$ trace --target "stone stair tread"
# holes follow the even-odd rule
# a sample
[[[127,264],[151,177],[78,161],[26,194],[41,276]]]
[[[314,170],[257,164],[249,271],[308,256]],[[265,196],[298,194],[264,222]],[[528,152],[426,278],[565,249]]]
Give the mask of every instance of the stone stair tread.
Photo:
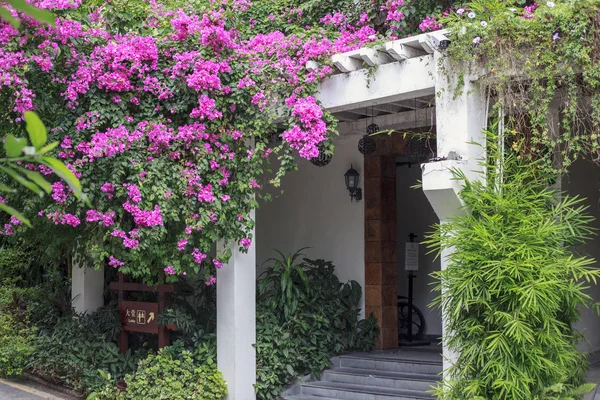
[[[284,400],[340,400],[334,398],[328,397],[316,396],[304,394],[296,394],[294,395],[289,395],[284,397]]]
[[[408,358],[394,358],[379,356],[372,356],[368,357],[357,355],[349,354],[339,356],[340,359],[349,359],[369,361],[373,361],[395,363],[417,364],[426,365],[431,365],[442,366],[443,362],[441,357],[434,359],[428,360]]]
[[[302,383],[301,387],[326,389],[349,392],[353,392],[365,394],[380,395],[393,397],[394,396],[399,396],[417,399],[432,399],[432,394],[424,391],[420,391],[380,387],[331,382],[315,381],[315,382]]]
[[[335,368],[324,371],[324,373],[335,373],[362,376],[372,376],[378,378],[385,378],[403,380],[409,380],[428,381],[437,382],[441,380],[441,375],[436,374],[414,373],[400,372],[376,370],[345,367],[335,367]]]

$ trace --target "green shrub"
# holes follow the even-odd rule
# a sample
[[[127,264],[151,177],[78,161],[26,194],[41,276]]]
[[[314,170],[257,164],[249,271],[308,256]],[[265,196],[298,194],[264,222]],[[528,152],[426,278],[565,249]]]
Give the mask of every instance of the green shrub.
[[[371,350],[378,331],[375,319],[371,316],[366,320],[359,320],[359,311],[358,304],[362,295],[360,285],[353,281],[342,285],[334,273],[335,269],[331,262],[304,259],[300,261],[301,255],[299,251],[295,254],[286,256],[280,253],[280,258],[275,260],[272,266],[265,271],[258,286],[257,319],[257,398],[262,399],[278,399],[285,386],[293,382],[296,377],[307,374],[318,375],[330,365],[329,359],[336,354],[350,350],[365,351]]]
[[[202,400],[220,400],[225,398],[227,394],[227,387],[225,382],[213,362],[207,362],[205,348],[194,352],[182,348],[182,343],[178,342],[173,346],[162,349],[156,355],[152,354],[140,362],[135,374],[126,376],[127,389],[123,393],[117,390],[113,381],[109,377],[109,382],[103,390],[90,395],[87,399],[108,400],[135,400],[154,399],[187,400],[193,399]],[[208,348],[215,349],[214,344]]]
[[[123,356],[113,340],[120,331],[120,320],[116,309],[108,310],[101,310],[90,315],[68,315],[60,320],[50,333],[40,336],[38,347],[29,365],[32,372],[49,380],[62,383],[76,390],[87,392],[102,386],[106,383],[98,370],[104,371],[118,378],[135,369],[138,360],[129,352]]]
[[[37,330],[29,324],[28,314],[26,309],[20,309],[17,304],[8,304],[0,302],[0,377],[9,377],[21,375],[30,357],[34,352],[36,348]],[[3,293],[2,298],[6,301],[6,294]],[[8,292],[10,291],[5,289],[0,292]]]
[[[27,280],[26,274],[30,261],[30,256],[25,251],[18,247],[6,247],[1,249],[0,250],[0,285],[7,286],[13,286],[17,284],[20,284]]]
[[[444,338],[447,348],[458,355],[455,363],[446,373],[449,378],[437,391],[438,397],[443,399],[502,400],[574,399],[586,387],[580,387],[586,367],[586,356],[576,351],[580,334],[572,327],[579,317],[580,306],[590,306],[591,298],[585,292],[586,284],[600,279],[600,271],[594,268],[592,259],[574,254],[572,247],[581,244],[593,234],[589,224],[591,219],[581,204],[582,200],[551,189],[548,184],[552,177],[543,176],[538,162],[512,150],[503,154],[490,145],[488,175],[479,181],[469,181],[462,173],[457,176],[465,183],[460,195],[470,212],[451,218],[439,226],[428,242],[438,251],[454,248],[447,258],[448,268],[434,274],[440,280],[436,290],[441,293],[435,302],[447,316],[448,329]],[[495,159],[503,157],[502,176],[496,175]],[[497,139],[491,138],[488,143],[495,144]]]

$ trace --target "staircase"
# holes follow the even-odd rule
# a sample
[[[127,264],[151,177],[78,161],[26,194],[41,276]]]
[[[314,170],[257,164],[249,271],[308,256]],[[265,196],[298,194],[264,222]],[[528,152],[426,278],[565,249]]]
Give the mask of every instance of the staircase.
[[[441,380],[442,362],[441,349],[434,347],[418,350],[414,349],[388,352],[353,353],[332,358],[333,367],[322,373],[320,380],[301,382],[287,392],[283,399],[287,400],[327,400],[334,399],[357,400],[400,400],[433,399],[433,395],[427,392]]]

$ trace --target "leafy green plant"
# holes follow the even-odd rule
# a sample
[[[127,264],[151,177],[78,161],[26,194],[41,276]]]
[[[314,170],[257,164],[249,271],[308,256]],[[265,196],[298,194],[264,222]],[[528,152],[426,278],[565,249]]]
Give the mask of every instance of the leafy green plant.
[[[227,394],[227,386],[216,366],[206,363],[190,350],[184,350],[181,343],[160,350],[156,355],[152,354],[140,362],[135,373],[124,378],[128,388],[123,392],[117,390],[110,376],[105,375],[105,379],[109,380],[108,384],[103,389],[93,393],[87,398],[90,400],[94,399],[101,400],[150,399],[154,398],[159,399],[182,400],[194,399],[203,400],[217,400],[224,399]]]
[[[180,332],[185,336],[192,335],[197,329],[196,324],[192,316],[180,307],[174,307],[163,310],[165,311],[159,313],[157,319],[157,323],[161,325],[171,325],[175,326],[176,330]]]
[[[450,248],[455,249],[447,257],[448,268],[433,274],[440,281],[435,289],[440,293],[434,303],[446,315],[447,331],[444,340],[448,349],[458,355],[454,364],[446,372],[447,379],[436,391],[437,396],[444,399],[517,400],[574,399],[588,387],[580,387],[587,364],[586,356],[578,352],[576,346],[581,335],[572,327],[579,317],[579,308],[591,306],[591,298],[586,292],[587,284],[598,281],[600,273],[593,265],[595,260],[574,253],[572,247],[583,243],[594,234],[589,224],[591,219],[580,199],[550,188],[546,183],[553,178],[543,171],[543,161],[521,154],[518,147],[507,146],[506,154],[499,150],[496,139],[490,132],[488,151],[490,161],[485,163],[488,174],[480,180],[472,181],[457,170],[455,178],[465,183],[460,195],[468,212],[451,218],[438,226],[426,242],[437,252]],[[497,159],[502,163],[501,173],[496,168]]]
[[[29,262],[29,256],[23,249],[14,247],[0,249],[0,285],[9,286],[20,284],[24,282],[28,279],[27,275]]]
[[[270,259],[266,262],[273,262],[273,266],[266,269],[260,277],[258,285],[259,299],[281,314],[282,318],[286,318],[295,312],[301,299],[303,294],[307,291],[309,283],[308,279],[304,271],[301,260],[303,248],[293,254],[285,255],[281,252],[276,250],[280,257]]]
[[[26,366],[29,359],[36,349],[37,339],[37,329],[29,323],[29,313],[27,309],[19,299],[19,294],[24,290],[10,287],[0,287],[0,377],[9,377],[21,375]]]
[[[365,351],[371,349],[378,331],[376,320],[371,316],[366,320],[359,320],[359,311],[358,304],[363,293],[357,282],[341,283],[335,274],[335,268],[330,261],[304,259],[300,261],[301,251],[288,255],[278,252],[281,258],[273,260],[273,264],[262,275],[263,279],[258,286],[257,319],[257,382],[256,386],[259,399],[278,399],[284,387],[297,377],[307,374],[318,375],[330,365],[329,358],[338,353],[353,350]]]
[[[103,386],[105,382],[102,376],[98,371],[102,370],[116,377],[121,377],[134,370],[137,364],[137,358],[129,352],[123,356],[115,343],[110,340],[116,335],[116,326],[104,323],[108,320],[114,320],[106,317],[107,312],[102,312],[98,314],[86,315],[68,315],[60,320],[50,333],[39,337],[39,345],[29,365],[32,372],[48,380],[63,384],[78,390],[86,392]],[[120,319],[116,319],[116,324],[120,325]]]

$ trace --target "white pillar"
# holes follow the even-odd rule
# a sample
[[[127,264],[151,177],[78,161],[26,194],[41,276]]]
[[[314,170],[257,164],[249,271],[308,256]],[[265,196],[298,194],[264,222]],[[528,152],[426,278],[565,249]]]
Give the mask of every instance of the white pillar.
[[[72,267],[72,291],[71,289],[72,305],[77,313],[92,313],[104,305],[104,269],[87,268],[83,262],[73,260]]]
[[[437,69],[436,82],[436,110],[437,156],[446,160],[422,165],[423,173],[422,182],[424,191],[442,224],[453,215],[459,215],[468,211],[463,208],[459,193],[462,187],[462,183],[454,180],[453,168],[460,170],[471,180],[483,178],[480,162],[485,155],[485,136],[483,132],[487,121],[487,100],[481,88],[468,75],[464,75],[464,82],[458,82],[459,77],[463,76],[446,61],[440,60],[441,54],[435,53],[435,61]],[[457,354],[451,352],[443,342],[444,370],[451,366],[452,362],[456,360]],[[452,254],[453,249],[443,249],[441,256],[441,269],[446,269],[448,265],[448,256]],[[447,335],[447,314],[442,310],[443,337]],[[471,143],[480,143],[480,146]]]
[[[252,400],[256,399],[255,390],[253,386],[256,382],[256,352],[253,346],[256,341],[256,251],[254,229],[252,243],[246,254],[240,252],[238,243],[232,244],[232,255],[228,264],[223,266],[217,273],[217,360],[218,366],[228,387],[228,400]],[[254,220],[254,210],[251,216]]]

